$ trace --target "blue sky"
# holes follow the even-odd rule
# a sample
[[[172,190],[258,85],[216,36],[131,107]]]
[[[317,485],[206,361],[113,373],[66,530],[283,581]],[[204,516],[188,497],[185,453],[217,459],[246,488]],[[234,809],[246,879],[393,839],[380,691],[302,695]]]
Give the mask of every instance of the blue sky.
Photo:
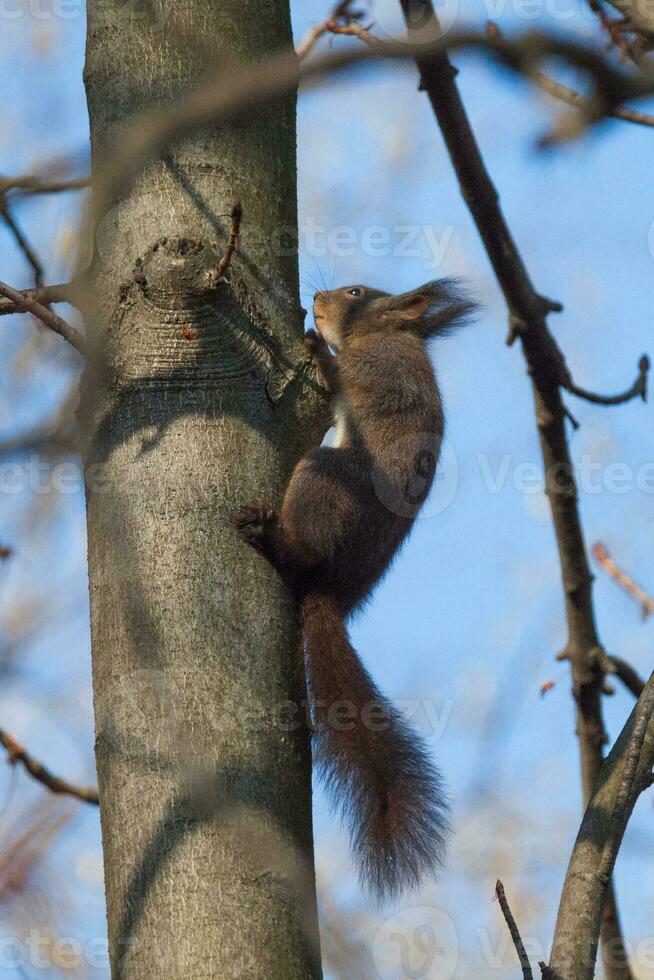
[[[408,544],[351,634],[383,691],[405,704],[436,754],[452,793],[455,833],[447,868],[439,882],[402,902],[399,921],[409,930],[431,921],[448,954],[424,974],[427,978],[516,976],[492,894],[495,878],[504,877],[527,936],[546,947],[551,937],[565,865],[580,819],[578,763],[567,668],[553,660],[566,641],[559,573],[548,509],[532,469],[540,463],[529,383],[519,349],[505,347],[506,317],[492,274],[460,195],[426,99],[417,93],[414,70],[395,66],[357,73],[299,99],[299,161],[302,297],[307,308],[315,285],[360,282],[397,292],[442,275],[462,275],[483,307],[476,323],[432,350],[448,413],[447,444],[441,476]],[[559,106],[476,57],[457,57],[463,96],[512,229],[538,288],[566,306],[550,323],[579,385],[611,393],[631,384],[641,352],[652,348],[650,323],[654,265],[654,208],[651,195],[652,131],[616,121],[572,147],[541,153],[534,145]],[[38,520],[17,543],[17,556],[5,570],[0,627],[9,636],[8,615],[22,596],[36,593],[55,608],[49,623],[22,648],[18,673],[0,697],[1,720],[54,768],[94,781],[83,501],[80,492],[39,500]],[[84,156],[89,136],[82,82],[84,23],[80,11],[70,18],[24,16],[5,21],[1,44],[4,113],[0,126],[0,172],[16,173],[67,152]],[[571,436],[572,453],[584,477],[581,506],[588,541],[603,540],[616,559],[654,592],[654,569],[650,560],[654,530],[652,407],[638,402],[614,410],[570,402],[582,428]],[[42,340],[35,366],[20,367],[24,344],[36,335],[31,324],[15,318],[2,321],[3,362],[18,367],[0,388],[0,441],[51,414],[77,366],[56,340]],[[54,872],[67,871],[61,931],[86,943],[105,934],[97,813],[76,807],[73,821],[52,854]],[[643,858],[654,842],[652,800],[642,798],[626,839],[616,875],[626,934],[634,945],[638,978],[654,978],[654,956],[650,947],[654,874]],[[637,607],[599,572],[595,595],[600,633],[608,651],[627,657],[645,675],[652,664],[652,625],[641,621]],[[21,203],[18,215],[47,260],[49,281],[66,277],[78,199],[68,194]],[[581,2],[566,5],[475,4],[465,13],[469,22],[498,19],[505,31],[551,24],[553,10],[565,11],[555,26],[601,41]],[[330,890],[348,912],[362,906],[338,827],[318,790],[315,822],[319,868],[330,869]],[[0,832],[41,792],[0,771]],[[386,977],[385,934],[397,910],[369,910],[362,933],[381,977]],[[0,525],[8,539],[34,511],[35,494],[3,495]],[[1,229],[2,279],[27,285],[27,270]],[[326,14],[323,5],[313,0],[292,6],[297,37]],[[629,696],[620,691],[605,703],[609,733],[615,737],[630,708]],[[376,4],[373,17],[389,33],[399,24],[391,1]],[[558,681],[546,698],[538,696],[541,681]],[[460,957],[454,973],[447,972],[455,946]],[[462,14],[447,0],[446,21]]]

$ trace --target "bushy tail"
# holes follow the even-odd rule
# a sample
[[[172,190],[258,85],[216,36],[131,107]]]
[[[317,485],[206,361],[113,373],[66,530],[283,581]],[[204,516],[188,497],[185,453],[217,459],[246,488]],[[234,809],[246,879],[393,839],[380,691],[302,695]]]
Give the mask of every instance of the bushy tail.
[[[330,794],[348,826],[362,882],[374,892],[380,901],[395,896],[405,888],[416,886],[424,875],[436,871],[442,862],[447,826],[447,806],[440,778],[417,734],[413,732],[395,708],[380,694],[349,641],[347,632],[335,602],[326,596],[308,595],[303,602],[303,613],[308,685],[311,699],[315,758]]]

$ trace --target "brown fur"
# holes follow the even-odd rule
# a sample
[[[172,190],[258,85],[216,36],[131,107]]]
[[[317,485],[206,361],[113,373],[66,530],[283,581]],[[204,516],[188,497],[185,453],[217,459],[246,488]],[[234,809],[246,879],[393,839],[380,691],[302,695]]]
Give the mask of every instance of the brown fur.
[[[315,295],[314,314],[320,334],[309,332],[308,343],[334,398],[339,425],[338,447],[315,449],[298,463],[286,489],[279,514],[267,500],[254,502],[235,515],[236,525],[247,540],[271,561],[296,592],[302,604],[306,663],[317,762],[350,828],[362,879],[381,899],[414,884],[441,863],[448,812],[438,774],[417,736],[376,688],[349,641],[343,621],[364,602],[384,574],[407,535],[433,481],[443,436],[444,420],[441,401],[425,342],[468,316],[473,307],[450,281],[439,281],[396,297],[358,285]]]

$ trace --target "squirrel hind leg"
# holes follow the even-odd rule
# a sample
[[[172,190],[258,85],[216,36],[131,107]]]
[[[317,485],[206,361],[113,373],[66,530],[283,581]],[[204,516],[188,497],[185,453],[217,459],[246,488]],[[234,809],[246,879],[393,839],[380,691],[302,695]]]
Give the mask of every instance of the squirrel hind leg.
[[[281,571],[288,562],[287,550],[284,544],[283,534],[280,526],[278,513],[269,499],[263,497],[251,501],[232,515],[232,522],[243,539],[252,547],[266,558],[270,563]]]
[[[232,515],[232,522],[243,539],[269,562],[292,588],[298,588],[298,578],[304,567],[302,560],[286,539],[277,511],[269,499],[264,497],[250,502]]]
[[[266,538],[270,536],[278,522],[278,518],[274,507],[270,500],[264,497],[250,502],[232,515],[232,522],[243,538],[254,547],[262,551]]]

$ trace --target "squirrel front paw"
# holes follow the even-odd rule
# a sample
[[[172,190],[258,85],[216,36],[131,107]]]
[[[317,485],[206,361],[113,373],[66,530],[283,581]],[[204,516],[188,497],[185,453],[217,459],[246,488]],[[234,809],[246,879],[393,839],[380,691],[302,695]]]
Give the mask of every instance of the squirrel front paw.
[[[259,546],[266,535],[277,523],[277,515],[273,505],[268,498],[261,498],[252,501],[232,515],[232,522],[241,535],[253,546]]]
[[[307,350],[313,358],[319,358],[319,356],[325,352],[329,353],[327,345],[322,336],[315,329],[309,329],[304,336],[304,343]]]

